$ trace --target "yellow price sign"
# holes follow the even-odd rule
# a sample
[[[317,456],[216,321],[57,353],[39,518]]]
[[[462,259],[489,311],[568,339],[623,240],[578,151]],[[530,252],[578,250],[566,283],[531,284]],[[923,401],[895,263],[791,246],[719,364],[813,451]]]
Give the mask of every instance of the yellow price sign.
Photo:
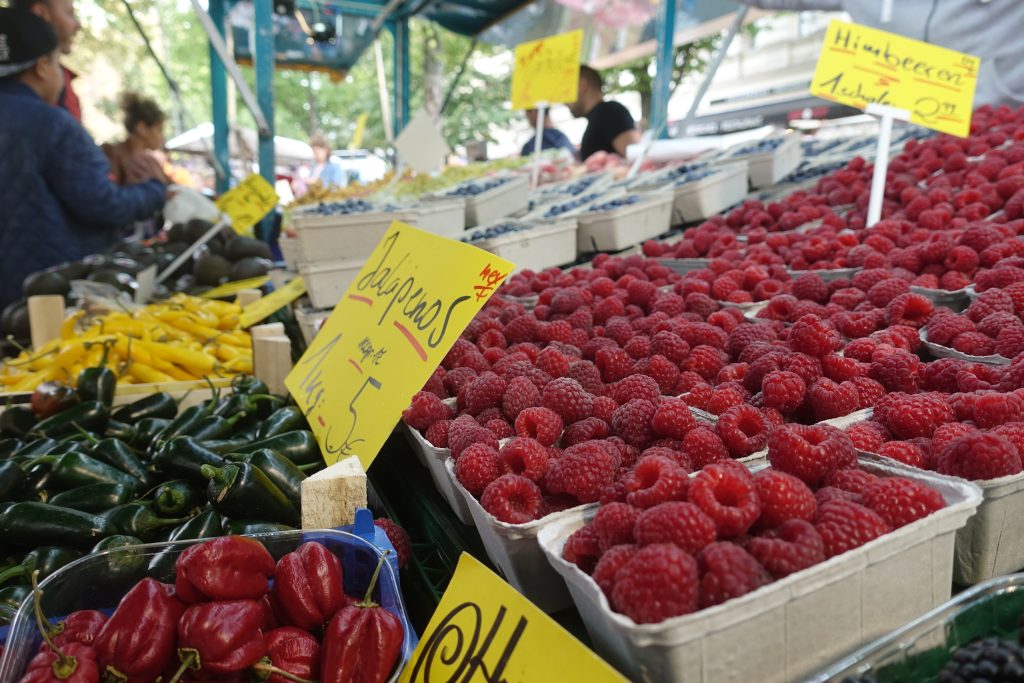
[[[328,464],[356,454],[367,470],[402,413],[471,320],[515,266],[511,263],[470,245],[428,233],[399,222],[393,223],[284,383],[308,419]]]
[[[580,58],[583,36],[582,29],[550,37],[519,44],[515,49],[515,62],[512,80],[512,109],[531,109],[541,103],[548,104],[575,102],[578,93]]]
[[[453,577],[410,660],[400,674],[399,683],[427,683],[434,681],[486,682],[492,681],[585,681],[589,683],[626,682],[625,678],[504,581],[468,554],[462,553]]]
[[[258,277],[226,283],[201,294],[200,296],[204,298],[221,298],[238,294],[240,292],[247,289],[258,289],[271,280],[268,275]]]
[[[822,50],[812,81],[810,92],[818,97],[863,109],[869,104],[879,104],[905,110],[910,113],[910,122],[964,138],[969,134],[974,95],[980,64],[980,58],[887,32],[833,19],[826,33]]]
[[[304,279],[300,276],[294,278],[282,287],[244,307],[239,317],[240,327],[247,328],[261,321],[305,294],[307,290]]]
[[[356,150],[361,148],[367,122],[369,116],[365,113],[361,113],[357,118],[356,127],[348,149],[352,150]]]
[[[215,203],[219,209],[230,217],[233,229],[240,234],[245,234],[261,219],[278,204],[279,198],[273,186],[259,174],[253,174],[219,197]]]

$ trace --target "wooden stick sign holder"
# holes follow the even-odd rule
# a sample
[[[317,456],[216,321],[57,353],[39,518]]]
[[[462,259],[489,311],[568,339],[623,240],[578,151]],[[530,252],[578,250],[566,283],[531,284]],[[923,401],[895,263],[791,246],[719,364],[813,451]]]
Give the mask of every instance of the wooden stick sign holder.
[[[910,120],[910,113],[906,110],[884,105],[871,103],[866,108],[866,113],[874,115],[880,118],[880,128],[878,137],[875,161],[870,193],[870,198],[866,223],[866,227],[870,228],[881,220],[881,215],[884,198],[884,192],[890,152],[893,122],[896,118],[905,122]]]
[[[535,129],[535,133],[531,179],[531,189],[537,189],[539,182],[542,147],[542,140],[544,129],[544,125],[548,109],[548,102],[538,102],[536,105],[537,117]]]
[[[254,373],[256,377],[266,383],[271,393],[286,395],[288,391],[284,383],[284,379],[292,369],[291,344],[290,340],[285,334],[284,327],[280,322],[263,325],[255,326],[250,329],[253,345],[253,363]]]
[[[29,297],[27,301],[32,348],[39,349],[50,341],[56,339],[60,336],[60,329],[65,317],[65,300],[63,296],[57,295],[39,295]]]

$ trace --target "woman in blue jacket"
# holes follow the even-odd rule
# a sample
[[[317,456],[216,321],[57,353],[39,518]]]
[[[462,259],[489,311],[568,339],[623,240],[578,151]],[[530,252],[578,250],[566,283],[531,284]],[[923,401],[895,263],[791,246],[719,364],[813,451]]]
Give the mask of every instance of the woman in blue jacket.
[[[32,13],[0,7],[0,308],[21,297],[21,283],[29,273],[105,250],[118,239],[121,227],[155,213],[166,201],[166,186],[158,164],[148,157],[139,161],[145,182],[121,187],[110,180],[107,158],[80,124],[66,111],[55,106],[64,84],[59,62],[58,41],[50,25]]]

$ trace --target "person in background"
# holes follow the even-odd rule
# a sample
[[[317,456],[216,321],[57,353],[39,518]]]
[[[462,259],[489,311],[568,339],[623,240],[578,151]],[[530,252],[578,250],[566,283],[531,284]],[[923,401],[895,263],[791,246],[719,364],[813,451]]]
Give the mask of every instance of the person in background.
[[[110,164],[112,178],[120,185],[133,184],[139,180],[132,175],[134,167],[130,162],[132,158],[162,150],[164,145],[164,134],[163,130],[166,116],[155,102],[136,93],[128,92],[121,96],[120,104],[127,136],[122,142],[102,145],[102,150],[106,155]]]
[[[566,135],[555,127],[550,117],[550,110],[545,110],[541,143],[541,150],[554,149],[566,149],[574,158],[576,154],[575,147]],[[526,157],[534,153],[536,145],[536,135],[534,134],[526,144],[522,147],[521,156]],[[534,109],[527,109],[526,116],[532,131],[536,132],[538,111]]]
[[[347,185],[347,176],[343,168],[335,161],[331,159],[331,148],[324,136],[315,134],[310,141],[314,156],[314,164],[310,180],[318,180],[326,188],[334,186],[343,187]]]
[[[0,111],[0,205],[6,208],[0,212],[0,308],[21,297],[22,280],[32,272],[108,249],[117,239],[121,228],[132,221],[151,215],[165,204],[167,192],[158,163],[147,155],[132,161],[134,174],[142,181],[122,188],[110,180],[107,159],[89,135],[67,111],[54,106],[64,86],[57,35],[49,24],[37,15],[10,8],[0,8]]]
[[[579,156],[582,161],[599,151],[613,153],[625,157],[627,146],[640,142],[640,133],[630,113],[622,104],[612,101],[605,101],[603,95],[603,82],[599,72],[583,64],[580,68],[578,96],[576,101],[568,106],[570,110],[576,118],[586,117],[589,121],[580,145]]]
[[[75,12],[74,0],[10,0],[11,7],[34,13],[51,25],[57,36],[60,53],[65,56],[70,54],[74,38],[81,26]],[[81,121],[81,109],[79,100],[72,86],[72,82],[78,75],[62,65],[64,85],[56,103],[68,111],[76,120]]]
[[[882,22],[882,0],[736,0],[761,9],[793,11],[798,10],[844,11],[849,13],[853,22],[980,57],[981,63],[976,85],[974,106],[991,105],[1007,105],[1015,108],[1024,105],[1024,61],[1021,57],[1020,32],[1024,24],[1024,3],[1019,0],[892,0],[891,21]]]

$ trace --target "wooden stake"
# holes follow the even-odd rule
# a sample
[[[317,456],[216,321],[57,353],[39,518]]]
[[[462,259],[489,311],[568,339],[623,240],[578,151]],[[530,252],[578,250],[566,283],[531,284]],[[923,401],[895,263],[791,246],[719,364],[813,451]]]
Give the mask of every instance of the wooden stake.
[[[284,381],[292,368],[291,341],[285,336],[264,336],[253,338],[253,356],[254,376],[266,383],[271,393],[286,395],[288,391]]]
[[[239,291],[236,297],[236,303],[243,308],[253,303],[262,297],[262,292],[258,289],[244,289]]]
[[[34,348],[38,349],[50,341],[59,337],[61,325],[65,317],[65,301],[63,296],[57,295],[36,295],[28,298],[28,310],[32,344]]]

